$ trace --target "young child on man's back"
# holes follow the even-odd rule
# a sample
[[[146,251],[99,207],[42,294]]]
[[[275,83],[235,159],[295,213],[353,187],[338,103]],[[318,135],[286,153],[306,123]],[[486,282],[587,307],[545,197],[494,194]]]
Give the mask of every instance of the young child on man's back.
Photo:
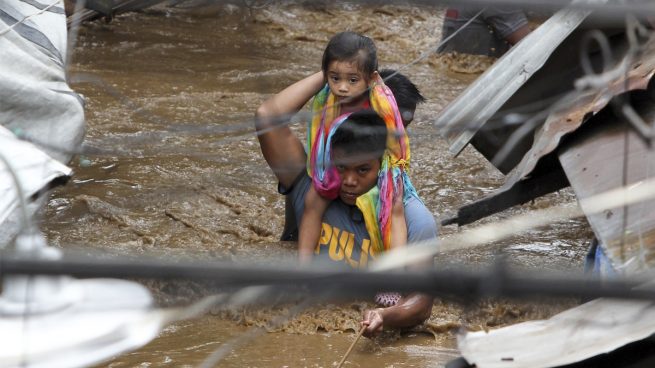
[[[405,129],[413,121],[415,112],[418,104],[425,102],[425,99],[420,92],[418,88],[411,80],[401,73],[392,69],[383,69],[378,72],[385,84],[391,91],[394,95]],[[283,241],[298,241],[298,223],[290,200],[287,196],[285,199],[285,215],[284,228],[280,238]]]
[[[323,55],[322,68],[324,78],[328,84],[313,98],[313,118],[308,130],[308,168],[314,184],[306,196],[303,216],[300,223],[299,248],[299,259],[301,263],[307,263],[311,260],[320,236],[322,218],[331,200],[339,196],[350,205],[356,205],[358,198],[367,193],[359,193],[351,175],[348,182],[341,182],[339,176],[339,167],[331,167],[330,147],[326,143],[332,127],[352,112],[372,107],[384,118],[390,131],[387,150],[378,182],[382,184],[381,199],[372,211],[380,212],[377,236],[385,249],[403,246],[407,238],[403,200],[404,186],[411,185],[404,171],[409,159],[409,147],[402,120],[393,95],[384,84],[377,71],[377,58],[375,45],[371,39],[353,32],[343,32],[334,36],[329,42]],[[368,175],[368,167],[357,168],[358,175],[354,179]]]

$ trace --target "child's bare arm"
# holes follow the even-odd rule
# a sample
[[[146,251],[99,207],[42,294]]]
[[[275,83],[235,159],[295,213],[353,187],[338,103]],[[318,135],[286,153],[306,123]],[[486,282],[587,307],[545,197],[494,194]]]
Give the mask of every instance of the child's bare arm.
[[[407,228],[404,211],[404,207],[403,200],[401,194],[394,201],[392,206],[391,219],[391,249],[394,249],[406,246],[408,236],[407,232]]]
[[[310,262],[313,256],[314,251],[319,241],[322,224],[322,218],[331,200],[323,198],[318,194],[312,185],[305,196],[305,201],[304,210],[300,224],[299,231],[299,238],[298,249],[299,260],[301,264],[306,264]]]
[[[406,246],[408,241],[408,230],[405,215],[403,199],[399,198],[394,201],[391,216],[392,220],[391,229],[391,249],[397,249]],[[423,270],[427,266],[431,265],[431,262],[426,260],[416,263],[408,264],[405,268],[412,270]]]

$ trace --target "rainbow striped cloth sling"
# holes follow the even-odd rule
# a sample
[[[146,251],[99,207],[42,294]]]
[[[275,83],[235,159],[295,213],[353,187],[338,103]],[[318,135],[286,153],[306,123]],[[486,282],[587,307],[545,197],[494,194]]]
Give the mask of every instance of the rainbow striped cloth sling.
[[[389,132],[386,149],[382,159],[377,185],[368,192],[357,199],[356,205],[362,212],[371,243],[369,253],[374,256],[391,248],[391,212],[393,201],[402,192],[403,203],[412,196],[420,200],[417,193],[408,176],[410,156],[409,139],[405,131],[399,111],[393,94],[380,77],[370,84],[369,100],[372,108],[383,118]],[[308,123],[307,146],[309,151],[307,169],[316,190],[323,198],[334,199],[338,197],[340,186],[340,180],[338,172],[332,163],[331,150],[331,141],[336,130],[347,118],[349,114],[339,115],[339,105],[336,101],[336,96],[330,92],[328,84],[312,99],[312,120]]]

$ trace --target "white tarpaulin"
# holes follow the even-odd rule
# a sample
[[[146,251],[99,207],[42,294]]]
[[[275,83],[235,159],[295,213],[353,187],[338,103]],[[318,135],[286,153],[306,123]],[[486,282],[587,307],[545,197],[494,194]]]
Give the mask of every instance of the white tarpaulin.
[[[65,74],[67,34],[63,0],[0,0],[0,127],[0,248],[5,247],[19,232],[23,225],[21,212],[26,209],[27,222],[43,203],[43,198],[22,208],[21,202],[28,202],[54,179],[72,174],[65,164],[80,145],[84,131],[83,99],[68,87]],[[152,297],[146,288],[133,281],[102,279],[78,280],[67,277],[43,277],[4,276],[0,304],[0,367],[83,367],[98,363],[121,353],[144,345],[156,336],[164,325],[185,314],[152,309]],[[31,256],[53,255],[55,250],[46,246],[44,239],[31,228],[29,232],[21,232],[16,239],[16,249],[20,252],[23,248]],[[17,189],[22,189],[22,201]]]
[[[643,339],[655,333],[655,302],[603,299],[597,299],[544,320],[526,322],[486,332],[469,332],[458,336],[458,347],[468,363],[480,368],[537,368],[554,367],[578,362],[597,355],[610,352],[631,342]]]
[[[83,100],[67,84],[66,74],[67,32],[63,0],[1,0],[0,5],[0,81],[0,124],[20,138],[27,138],[51,157],[64,164],[71,158],[73,150],[80,146],[84,132],[84,121]],[[18,162],[10,162],[12,166],[27,168],[26,161],[41,171],[31,170],[23,175],[22,186],[39,190],[39,185],[47,184],[57,172],[67,175],[69,170],[55,164],[53,160],[31,149],[26,149]],[[5,198],[6,188],[14,186],[10,176],[2,175],[0,185],[3,191],[0,207],[0,248],[4,247],[15,236],[22,225],[15,205],[17,198]],[[29,214],[36,212],[43,204],[42,200],[28,206]]]
[[[26,135],[34,141],[43,143],[42,148],[53,157],[64,163],[71,157],[70,151],[81,143],[84,130],[84,116],[82,99],[68,86],[65,73],[67,44],[66,18],[62,1],[42,0],[2,0],[0,4],[0,90],[0,123],[13,131]]]
[[[24,198],[27,203],[28,199],[56,178],[71,175],[71,169],[50,157],[30,143],[18,139],[4,127],[0,126],[0,224],[4,222],[12,211],[19,205],[19,197],[15,186],[20,185]],[[11,165],[9,169],[5,164],[5,160]],[[15,174],[18,184],[14,179]]]

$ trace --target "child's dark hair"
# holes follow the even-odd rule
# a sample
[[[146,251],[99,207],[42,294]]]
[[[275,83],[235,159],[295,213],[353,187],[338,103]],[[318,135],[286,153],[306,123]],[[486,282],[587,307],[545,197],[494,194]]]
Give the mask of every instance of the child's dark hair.
[[[341,149],[347,154],[374,154],[381,158],[386,148],[388,131],[384,120],[373,110],[368,109],[358,111],[350,115],[336,130],[332,139],[332,153],[337,149]]]
[[[379,73],[384,82],[394,95],[397,104],[402,116],[406,127],[410,123],[406,122],[406,112],[412,115],[416,109],[417,104],[425,102],[425,98],[421,94],[416,85],[412,82],[404,75],[393,70],[389,69],[382,69]]]
[[[345,31],[337,34],[331,38],[323,54],[322,65],[322,70],[325,76],[330,63],[334,61],[357,61],[358,69],[368,78],[372,73],[376,71],[378,67],[377,54],[377,50],[374,43],[370,38],[351,31]]]

